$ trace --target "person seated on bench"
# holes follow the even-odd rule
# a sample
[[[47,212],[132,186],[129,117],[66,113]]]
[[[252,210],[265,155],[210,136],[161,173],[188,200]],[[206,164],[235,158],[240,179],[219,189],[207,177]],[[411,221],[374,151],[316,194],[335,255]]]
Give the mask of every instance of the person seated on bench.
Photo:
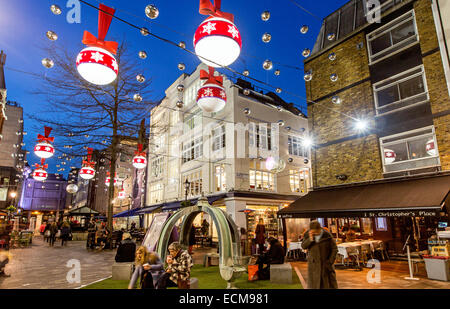
[[[140,289],[154,289],[157,285],[158,281],[164,273],[164,266],[159,256],[154,252],[149,252],[145,246],[141,246],[136,250],[135,268],[128,286],[128,289],[134,289],[138,278],[140,278]]]
[[[270,264],[283,264],[284,262],[285,253],[284,249],[281,244],[276,238],[270,237],[268,241],[269,241],[270,247],[268,251],[258,257],[257,263],[258,265],[258,273],[257,271],[258,280],[270,280]],[[268,266],[264,267],[264,265],[265,264]]]
[[[119,263],[124,262],[133,262],[135,259],[136,246],[135,242],[131,239],[131,234],[126,232],[122,234],[122,240],[119,244],[115,258],[115,261]]]
[[[9,262],[9,258],[7,254],[3,252],[0,252],[0,276],[10,277],[9,276],[11,275],[7,275],[5,272],[5,268],[6,266]]]
[[[186,250],[182,250],[181,246],[179,242],[174,242],[169,245],[168,249],[170,254],[167,257],[167,263],[168,265],[165,273],[161,277],[158,281],[157,289],[165,289],[168,287],[177,287],[180,289],[190,289],[190,272],[193,265],[192,258]]]

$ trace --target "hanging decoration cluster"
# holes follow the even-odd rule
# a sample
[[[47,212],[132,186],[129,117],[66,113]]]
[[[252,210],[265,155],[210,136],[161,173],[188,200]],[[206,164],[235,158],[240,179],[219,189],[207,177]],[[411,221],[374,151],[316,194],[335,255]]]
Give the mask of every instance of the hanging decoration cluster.
[[[242,39],[238,29],[234,23],[234,18],[233,14],[223,12],[220,10],[221,4],[221,0],[214,0],[214,5],[208,0],[200,0],[199,14],[210,16],[200,24],[195,33],[194,38],[194,46],[195,52],[201,61],[209,66],[216,67],[229,66],[239,57],[242,45]]]
[[[87,151],[88,152],[87,156],[87,160],[83,160],[83,165],[79,172],[79,176],[84,179],[87,180],[94,178],[95,174],[95,168],[94,170],[95,162],[91,161],[92,157],[93,150],[92,148],[88,148]]]
[[[198,90],[197,97],[197,103],[200,108],[204,111],[210,113],[219,111],[223,109],[226,103],[227,98],[225,90],[223,86],[223,77],[214,75],[215,71],[213,67],[209,67],[209,73],[202,69],[200,72],[200,79],[206,80],[202,87]]]
[[[114,56],[117,53],[118,43],[111,41],[104,41],[113,17],[115,9],[100,4],[99,8],[98,25],[98,37],[96,37],[88,31],[84,32],[82,43],[88,46],[78,54],[76,62],[78,73],[87,81],[96,85],[106,85],[111,83],[117,78],[118,70],[118,64]]]
[[[138,145],[138,149],[135,153],[135,155],[133,158],[133,166],[137,169],[141,169],[145,168],[147,164],[146,154],[147,153],[143,152],[143,145],[139,143]]]
[[[38,134],[38,139],[37,143],[34,148],[34,154],[40,158],[47,159],[53,156],[55,151],[55,150],[52,144],[50,144],[54,142],[54,137],[50,137],[50,134],[53,128],[45,126],[44,129],[44,135]]]

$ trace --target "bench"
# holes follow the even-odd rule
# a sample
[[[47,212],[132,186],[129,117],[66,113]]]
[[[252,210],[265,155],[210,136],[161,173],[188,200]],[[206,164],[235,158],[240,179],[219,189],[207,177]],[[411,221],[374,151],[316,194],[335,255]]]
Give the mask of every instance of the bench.
[[[132,273],[133,269],[133,263],[131,262],[125,262],[119,263],[115,262],[112,266],[112,280],[130,280],[131,278]]]
[[[198,280],[198,278],[192,277],[194,278],[190,278],[190,289],[199,289]]]
[[[290,263],[285,263],[283,264],[271,264],[270,267],[270,282],[272,283],[285,284],[292,284],[292,268]]]
[[[204,256],[204,264],[203,262],[204,267],[214,266],[218,266],[219,264],[219,254],[215,253],[209,253]]]

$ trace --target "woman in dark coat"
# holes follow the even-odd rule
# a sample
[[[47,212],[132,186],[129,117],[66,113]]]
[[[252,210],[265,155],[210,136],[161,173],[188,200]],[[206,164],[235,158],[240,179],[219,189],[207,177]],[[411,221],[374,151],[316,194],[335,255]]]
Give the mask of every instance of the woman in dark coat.
[[[65,221],[61,226],[61,237],[60,235],[61,241],[61,246],[66,245],[67,245],[67,241],[68,241],[70,237],[71,229],[69,222]]]
[[[266,234],[264,222],[262,218],[259,218],[259,222],[257,226],[256,225],[255,233],[256,243],[258,246],[258,252],[259,254],[263,254],[264,250],[265,238],[265,232]]]
[[[321,227],[319,221],[312,221],[310,224],[310,229],[305,234],[302,243],[302,248],[308,251],[308,289],[337,289],[338,287],[334,265],[337,253],[337,246],[335,241],[330,233]]]

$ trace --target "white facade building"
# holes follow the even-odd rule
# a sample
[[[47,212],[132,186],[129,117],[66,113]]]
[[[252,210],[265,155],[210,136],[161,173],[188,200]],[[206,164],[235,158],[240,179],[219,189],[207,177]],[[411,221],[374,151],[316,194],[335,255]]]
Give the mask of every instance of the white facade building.
[[[207,67],[201,64],[191,75],[183,74],[166,90],[166,97],[151,112],[147,182],[146,207],[159,206],[164,211],[177,209],[185,199],[194,200],[204,194],[214,206],[220,207],[230,214],[238,226],[252,232],[255,224],[259,217],[263,218],[270,235],[281,237],[281,228],[276,217],[276,211],[307,192],[311,182],[311,168],[308,148],[303,147],[303,139],[308,136],[308,123],[306,117],[291,104],[286,103],[273,93],[264,95],[251,89],[251,85],[239,80],[236,85],[224,77],[224,86],[226,90],[227,102],[224,109],[216,113],[204,113],[196,104],[197,91],[203,83],[199,78],[201,68],[207,71]],[[266,161],[268,157],[281,158],[287,165],[280,173],[274,173],[266,169]],[[180,99],[185,105],[180,109],[176,105]],[[184,91],[178,91],[179,85],[183,85]],[[186,179],[190,185],[185,191]]]

